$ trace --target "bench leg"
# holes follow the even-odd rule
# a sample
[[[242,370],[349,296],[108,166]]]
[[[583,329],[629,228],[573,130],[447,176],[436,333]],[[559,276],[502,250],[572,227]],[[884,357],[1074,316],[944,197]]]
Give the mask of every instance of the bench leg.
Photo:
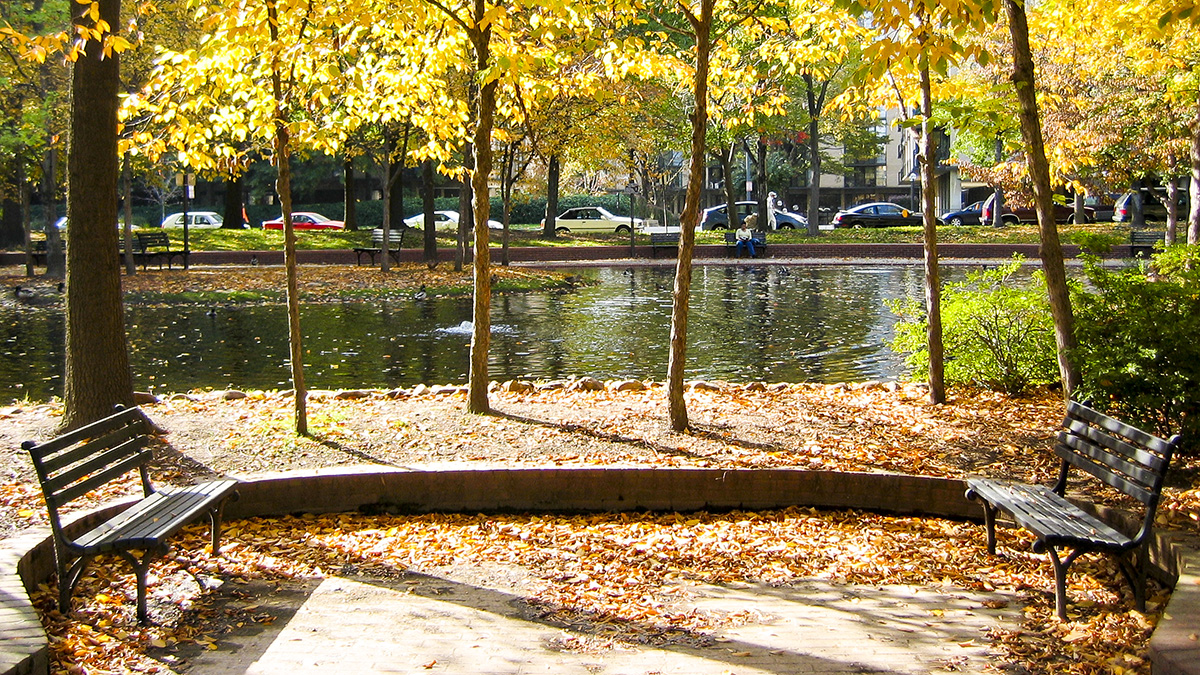
[[[1061,560],[1055,547],[1045,547],[1054,567],[1055,585],[1056,611],[1058,618],[1063,621],[1067,621],[1066,605],[1067,601],[1066,592],[1066,578],[1067,570],[1074,560],[1084,551],[1080,549],[1073,550],[1066,558]],[[1035,545],[1035,552],[1038,547]]]
[[[149,549],[144,552],[140,559],[128,550],[118,550],[117,553],[123,558],[130,563],[134,570],[137,584],[137,604],[136,611],[138,623],[143,625],[149,623],[146,597],[147,589],[146,578],[150,564],[155,558],[165,554],[167,550],[165,546],[161,548]]]
[[[71,596],[92,556],[82,556],[68,563],[66,552],[60,554],[56,549],[56,565],[58,574],[59,594],[59,612],[65,615],[70,612]]]
[[[1117,558],[1118,567],[1133,591],[1136,608],[1142,612],[1146,612],[1146,572],[1148,561],[1148,552],[1146,547],[1142,546]]]
[[[998,510],[987,501],[981,497],[972,489],[968,489],[965,494],[966,499],[970,501],[979,501],[982,505],[984,512],[987,550],[989,554],[994,555],[996,551],[995,520]]]

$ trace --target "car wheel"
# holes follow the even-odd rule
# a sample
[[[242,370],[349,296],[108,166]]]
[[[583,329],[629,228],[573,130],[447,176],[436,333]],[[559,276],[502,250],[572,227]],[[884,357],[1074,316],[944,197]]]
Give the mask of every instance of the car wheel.
[[[854,222],[849,225],[850,228],[857,229],[862,229],[865,225],[861,222]]]
[[[716,224],[712,226],[711,230],[714,231],[722,231],[726,229],[727,229],[725,225],[726,224]]]
[[[963,225],[963,221],[961,217],[956,216],[949,221],[949,225],[955,227],[959,227]]]
[[[781,229],[794,230],[795,226],[789,223],[790,224],[785,224],[776,229]]]
[[[569,234],[570,232],[569,228],[565,227],[557,227],[555,231],[559,234]]]
[[[621,234],[629,234],[630,230],[629,226],[625,225],[621,225],[616,228],[616,233]]]
[[[1003,225],[1010,226],[1014,226],[1019,224],[1019,219],[1014,216],[1005,216],[1001,219]]]

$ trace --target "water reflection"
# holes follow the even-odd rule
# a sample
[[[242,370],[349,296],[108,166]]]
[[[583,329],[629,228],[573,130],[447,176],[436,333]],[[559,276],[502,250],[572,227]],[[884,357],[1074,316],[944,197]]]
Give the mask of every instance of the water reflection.
[[[883,301],[907,295],[919,297],[922,275],[919,267],[852,268],[764,266],[695,267],[690,305],[688,373],[690,377],[735,380],[849,381],[895,377],[903,373],[902,360],[885,347],[895,321]],[[590,268],[578,272],[599,282],[569,293],[534,293],[493,297],[490,375],[498,380],[520,377],[553,378],[576,375],[665,379],[668,354],[673,268]],[[307,382],[311,388],[380,387],[466,381],[472,327],[470,298],[307,304],[302,311]],[[177,391],[200,387],[287,388],[289,375],[286,313],[284,307],[151,308],[127,307],[132,365],[138,390]],[[63,320],[61,311],[3,307],[0,311],[4,345],[0,358],[0,399],[60,395],[63,357]]]

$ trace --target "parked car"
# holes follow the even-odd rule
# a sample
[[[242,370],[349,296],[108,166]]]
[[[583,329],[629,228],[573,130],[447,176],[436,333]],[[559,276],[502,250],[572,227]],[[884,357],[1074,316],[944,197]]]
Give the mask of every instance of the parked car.
[[[448,210],[439,210],[434,212],[434,222],[435,230],[444,231],[456,231],[457,229],[460,217],[458,211]],[[404,219],[404,224],[408,227],[421,230],[424,230],[424,214],[420,213]],[[498,221],[489,218],[488,223],[489,229],[502,229],[503,225]]]
[[[1001,220],[1003,224],[1010,225],[1021,223],[1037,223],[1036,209],[1033,205],[1013,207],[1006,203],[1001,214]],[[1055,221],[1060,224],[1075,222],[1074,207],[1055,201],[1054,205]],[[983,222],[988,223],[993,222],[992,207],[996,196],[992,195],[985,200],[983,204],[981,217]],[[1095,222],[1095,208],[1085,206],[1085,222]]]
[[[1142,203],[1143,221],[1162,222],[1167,221],[1167,198],[1164,190],[1158,189],[1154,190],[1144,189],[1140,192],[1143,196]],[[1112,218],[1113,222],[1128,222],[1132,220],[1133,214],[1133,192],[1127,192],[1118,197],[1114,205]],[[1177,215],[1183,219],[1187,218],[1189,204],[1187,190],[1180,190],[1177,206]]]
[[[294,230],[344,230],[344,222],[332,220],[320,214],[311,212],[296,212],[291,215]],[[264,229],[282,230],[284,225],[282,216],[262,223]]]
[[[717,230],[730,229],[727,204],[722,204],[702,211],[700,223],[702,230]],[[808,220],[802,215],[786,211],[775,211],[776,229],[788,229],[807,228]],[[759,203],[752,201],[735,202],[736,213],[734,226],[739,225],[752,213],[757,213]]]
[[[903,226],[922,226],[924,217],[918,212],[910,211],[900,205],[888,202],[873,202],[857,205],[837,212],[834,216],[832,222],[835,228],[857,228]]]
[[[189,229],[215,229],[223,227],[224,222],[223,216],[215,212],[207,211],[187,212]],[[184,224],[184,213],[175,213],[167,216],[161,223],[161,228],[182,228]]]
[[[555,231],[561,233],[600,232],[608,232],[629,233],[631,219],[627,216],[616,215],[601,207],[578,207],[566,210],[555,219]],[[647,225],[642,219],[633,217],[632,221],[635,231],[640,231]],[[544,218],[540,225],[545,226]]]
[[[952,226],[975,225],[981,224],[982,209],[983,201],[977,201],[960,209],[946,212],[939,217],[942,222]]]

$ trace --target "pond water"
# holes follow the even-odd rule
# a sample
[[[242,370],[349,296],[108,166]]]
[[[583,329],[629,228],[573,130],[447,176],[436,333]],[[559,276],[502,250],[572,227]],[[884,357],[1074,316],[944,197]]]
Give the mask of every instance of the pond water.
[[[830,382],[896,378],[906,373],[902,359],[887,347],[895,320],[883,301],[906,296],[921,297],[922,270],[918,267],[699,266],[695,268],[689,323],[688,378],[705,379]],[[596,283],[567,293],[533,293],[493,297],[490,379],[535,378],[551,379],[575,375],[608,378],[666,379],[673,267],[585,268],[577,272]],[[312,389],[397,386],[466,382],[472,301],[468,298],[315,304],[302,306],[307,385]],[[170,392],[201,388],[289,388],[287,311],[281,306],[155,308],[131,306],[126,310],[135,388],[144,391]],[[63,312],[3,305],[0,316],[0,400],[27,397],[35,400],[62,394]]]

